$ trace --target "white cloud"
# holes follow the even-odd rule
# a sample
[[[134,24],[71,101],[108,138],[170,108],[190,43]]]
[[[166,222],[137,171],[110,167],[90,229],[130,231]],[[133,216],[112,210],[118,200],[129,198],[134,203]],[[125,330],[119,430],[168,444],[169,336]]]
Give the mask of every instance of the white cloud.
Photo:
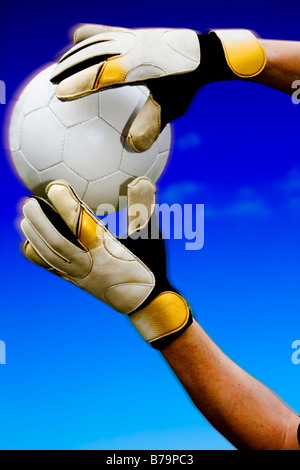
[[[288,193],[298,191],[300,190],[300,166],[298,165],[290,170],[284,179],[279,183],[278,187],[282,190]]]
[[[171,184],[159,192],[158,196],[160,202],[165,202],[170,204],[177,203],[184,203],[187,196],[195,195],[198,192],[203,191],[206,187],[202,184],[191,180],[189,181],[184,181]]]
[[[200,136],[196,133],[192,132],[190,132],[178,138],[176,142],[176,146],[177,146],[179,150],[184,151],[189,150],[193,148],[193,149],[200,146],[202,144],[202,140]]]
[[[81,445],[79,450],[112,450],[116,449],[121,450],[128,450],[132,449],[137,450],[175,450],[179,449],[184,450],[215,450],[213,449],[224,450],[233,449],[233,447],[215,430],[205,423],[203,426],[186,426],[176,429],[148,430],[110,437],[105,437],[90,443]]]

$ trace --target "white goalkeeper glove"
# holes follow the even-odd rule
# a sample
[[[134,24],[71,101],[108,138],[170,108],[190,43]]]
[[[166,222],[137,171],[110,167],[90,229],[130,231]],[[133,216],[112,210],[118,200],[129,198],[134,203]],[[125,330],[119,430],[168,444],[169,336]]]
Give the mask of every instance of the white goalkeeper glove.
[[[84,25],[76,30],[74,34],[75,45],[61,57],[52,75],[52,83],[58,83],[56,94],[60,100],[73,100],[110,87],[129,84],[145,83],[150,90],[150,95],[129,129],[127,140],[132,149],[137,152],[143,152],[152,145],[165,125],[180,116],[185,112],[198,89],[203,85],[214,81],[253,77],[262,71],[266,62],[265,52],[255,36],[249,30],[215,30],[206,35],[187,29],[170,29],[156,28],[134,29],[116,28],[99,25]]]
[[[155,201],[155,187],[149,179],[140,176],[128,186],[128,205],[129,235],[136,234],[138,224],[139,237],[117,239],[77,196],[69,184],[63,181],[56,181],[47,186],[47,194],[52,206],[42,198],[32,197],[27,200],[23,207],[24,218],[21,223],[22,230],[26,237],[24,251],[27,258],[33,262],[82,288],[123,314],[127,314],[142,336],[156,349],[160,349],[172,341],[184,331],[192,323],[192,317],[187,303],[167,280],[164,242],[161,236],[152,238],[150,231],[154,228],[152,213]],[[136,210],[140,214],[137,219],[135,215]]]

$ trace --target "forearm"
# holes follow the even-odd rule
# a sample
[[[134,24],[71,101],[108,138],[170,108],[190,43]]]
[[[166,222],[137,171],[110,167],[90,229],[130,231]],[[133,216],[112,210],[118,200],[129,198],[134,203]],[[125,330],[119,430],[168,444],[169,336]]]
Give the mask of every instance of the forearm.
[[[163,355],[183,385],[199,410],[217,430],[223,434],[233,445],[240,449],[299,449],[297,434],[300,418],[285,405],[277,396],[261,383],[249,375],[234,363],[217,347],[195,321],[179,338],[162,350]]]
[[[295,90],[292,86],[292,83],[296,80],[300,80],[300,42],[272,40],[259,39],[260,42],[266,53],[267,61],[264,70],[257,76],[252,79],[253,82],[259,83],[279,90],[288,94],[292,94]]]

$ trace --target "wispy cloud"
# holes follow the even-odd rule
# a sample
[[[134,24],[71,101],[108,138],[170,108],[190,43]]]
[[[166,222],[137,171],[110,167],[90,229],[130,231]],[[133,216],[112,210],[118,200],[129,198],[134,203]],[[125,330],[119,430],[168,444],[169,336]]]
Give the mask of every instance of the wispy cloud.
[[[176,140],[176,145],[179,150],[184,151],[188,150],[193,149],[200,146],[202,143],[202,139],[200,135],[199,137],[199,134],[193,132],[189,132],[189,133],[182,135],[184,136],[179,137],[177,141]]]
[[[279,192],[279,196],[281,201],[281,206],[286,210],[290,211],[294,215],[300,215],[300,165],[297,165],[291,169],[275,186]]]
[[[230,189],[230,194],[225,187],[219,187],[212,183],[200,182],[192,179],[174,183],[167,186],[160,191],[159,196],[159,202],[165,202],[169,204],[200,203],[205,205],[205,218],[225,218],[242,217],[244,216],[266,218],[275,215],[295,216],[300,215],[300,165],[297,165],[286,173],[280,180],[269,182],[259,186],[242,186]]]
[[[205,189],[205,185],[202,184],[195,181],[189,180],[191,181],[187,181],[177,182],[169,185],[159,192],[159,201],[164,202],[170,204],[177,203],[181,204],[187,201],[188,198],[196,196],[199,192],[199,198],[201,192]]]
[[[265,201],[256,197],[255,199],[238,199],[234,201],[227,205],[221,205],[215,206],[205,205],[205,218],[224,218],[239,217],[248,216],[261,217],[265,218],[270,216],[272,212]]]
[[[288,193],[300,191],[300,165],[298,165],[290,170],[286,176],[283,180],[279,182],[278,187],[282,190]]]
[[[213,218],[236,217],[245,215],[252,216],[267,217],[271,215],[271,210],[268,205],[267,201],[261,196],[257,194],[253,188],[249,187],[239,187],[231,201],[225,204],[219,188],[214,189],[212,185],[211,186],[191,180],[170,184],[159,193],[159,202],[171,204],[177,203],[182,204],[192,202],[205,204],[205,217]],[[209,196],[214,194],[214,202],[204,203],[207,199],[211,200]]]
[[[102,438],[93,442],[81,445],[76,449],[83,450],[99,450],[103,449],[107,450],[124,449],[140,449],[144,450],[151,449],[171,450],[182,449],[213,449],[216,445],[220,449],[232,449],[232,446],[220,435],[216,436],[215,431],[204,423],[202,425],[194,426],[183,426],[179,429],[173,428],[158,430],[148,430],[129,433],[125,435],[119,435],[108,438]]]

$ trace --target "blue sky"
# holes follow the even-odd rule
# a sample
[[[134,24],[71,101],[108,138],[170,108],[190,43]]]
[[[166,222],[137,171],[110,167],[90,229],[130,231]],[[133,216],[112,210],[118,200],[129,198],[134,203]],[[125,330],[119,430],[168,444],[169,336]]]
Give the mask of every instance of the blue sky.
[[[199,92],[185,116],[178,119],[173,126],[173,148],[166,170],[158,183],[159,202],[204,204],[204,247],[198,251],[185,251],[184,240],[170,240],[167,247],[170,278],[191,304],[195,317],[217,344],[236,362],[271,388],[295,409],[300,410],[299,391],[300,366],[292,363],[292,342],[300,339],[299,261],[300,183],[299,138],[300,106],[293,104],[289,96],[256,84],[237,82],[209,84]],[[200,415],[159,353],[148,347],[135,331],[129,321],[87,294],[27,262],[19,252],[20,236],[16,227],[19,213],[19,200],[28,193],[15,177],[8,165],[3,143],[1,149],[2,195],[1,240],[2,251],[0,339],[6,343],[7,363],[0,366],[0,449],[149,449],[228,449],[232,448]],[[185,2],[174,8],[174,3],[153,1],[147,11],[136,1],[126,4],[117,0],[112,8],[109,3],[99,6],[99,2],[29,2],[11,1],[2,7],[3,24],[0,32],[2,69],[0,78],[7,84],[7,105],[0,105],[1,129],[12,97],[22,81],[35,70],[49,61],[67,44],[67,30],[77,22],[100,22],[132,27],[147,26],[189,27],[203,31],[215,27],[245,27],[257,31],[261,37],[299,40],[299,3],[266,1],[227,2],[215,1]]]

